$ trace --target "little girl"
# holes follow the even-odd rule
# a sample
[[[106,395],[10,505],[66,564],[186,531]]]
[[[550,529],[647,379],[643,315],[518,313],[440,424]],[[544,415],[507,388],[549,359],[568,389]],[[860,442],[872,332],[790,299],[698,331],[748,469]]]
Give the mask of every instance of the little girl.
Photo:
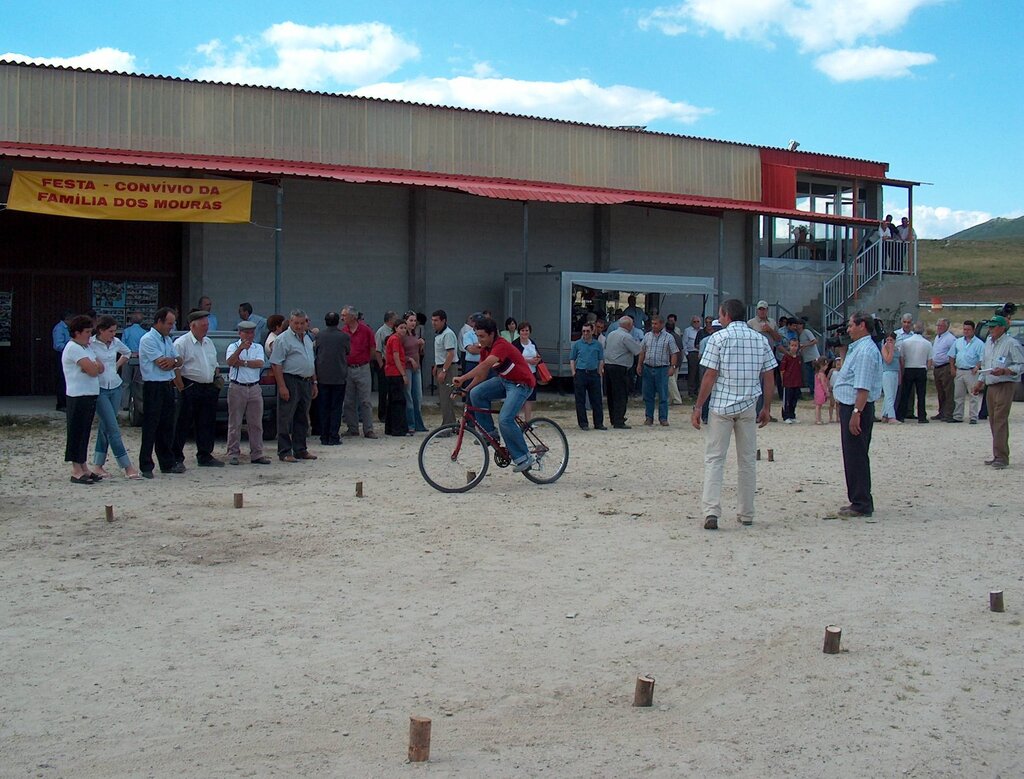
[[[815,419],[815,424],[819,425],[823,424],[822,417],[822,409],[825,404],[831,397],[828,374],[829,360],[826,358],[820,358],[814,361],[815,376],[814,387]],[[830,423],[832,419],[832,407],[830,404]]]
[[[832,363],[831,368],[828,373],[828,377],[829,389],[828,393],[829,409],[829,420],[831,424],[834,420],[835,404],[834,389],[843,360],[841,357],[836,357]]]

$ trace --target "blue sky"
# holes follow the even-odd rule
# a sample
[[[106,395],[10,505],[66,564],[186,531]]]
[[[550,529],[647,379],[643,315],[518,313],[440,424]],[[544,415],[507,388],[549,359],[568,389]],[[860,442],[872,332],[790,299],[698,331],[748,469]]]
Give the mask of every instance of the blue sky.
[[[891,177],[929,182],[915,191],[915,225],[921,237],[942,237],[995,216],[1024,215],[1024,199],[1014,183],[1024,169],[1022,33],[1024,5],[1020,0],[690,0],[679,2],[464,2],[274,2],[74,3],[6,3],[0,17],[0,57],[143,73],[345,92],[616,125],[644,125],[653,130],[772,146],[799,140],[801,149],[888,162]],[[905,190],[889,189],[886,209],[899,216],[906,212]]]

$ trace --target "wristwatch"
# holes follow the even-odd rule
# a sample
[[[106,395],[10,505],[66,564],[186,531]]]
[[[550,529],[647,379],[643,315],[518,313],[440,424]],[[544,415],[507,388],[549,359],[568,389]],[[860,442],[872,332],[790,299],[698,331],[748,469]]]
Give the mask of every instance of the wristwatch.
[[[854,407],[854,410],[853,408],[852,413],[857,414],[861,413],[861,409]]]

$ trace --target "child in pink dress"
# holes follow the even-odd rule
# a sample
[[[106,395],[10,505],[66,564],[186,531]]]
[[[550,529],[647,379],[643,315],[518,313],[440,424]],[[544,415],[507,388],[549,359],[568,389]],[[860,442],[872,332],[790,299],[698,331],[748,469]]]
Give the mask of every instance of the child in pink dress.
[[[814,392],[815,414],[815,424],[823,424],[822,419],[822,408],[828,402],[830,394],[829,380],[827,374],[827,370],[829,363],[828,358],[818,358],[814,364],[815,371]],[[830,410],[830,422],[831,420],[831,408]]]

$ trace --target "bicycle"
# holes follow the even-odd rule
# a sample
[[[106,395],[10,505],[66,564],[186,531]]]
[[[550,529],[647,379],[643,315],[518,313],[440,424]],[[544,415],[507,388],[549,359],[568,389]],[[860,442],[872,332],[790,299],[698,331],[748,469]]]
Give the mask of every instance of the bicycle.
[[[426,482],[441,492],[450,493],[467,492],[479,484],[486,475],[490,460],[487,447],[492,448],[494,463],[501,468],[508,467],[512,461],[511,455],[495,434],[491,434],[478,423],[474,413],[498,413],[490,409],[472,407],[467,402],[460,420],[437,428],[429,433],[420,446],[418,458],[419,469]],[[527,422],[518,415],[515,420],[523,432],[527,447],[535,462],[531,469],[523,472],[525,477],[535,483],[548,484],[555,482],[566,471],[569,455],[567,438],[558,424],[548,418],[538,417]],[[467,393],[456,391],[453,396]]]

